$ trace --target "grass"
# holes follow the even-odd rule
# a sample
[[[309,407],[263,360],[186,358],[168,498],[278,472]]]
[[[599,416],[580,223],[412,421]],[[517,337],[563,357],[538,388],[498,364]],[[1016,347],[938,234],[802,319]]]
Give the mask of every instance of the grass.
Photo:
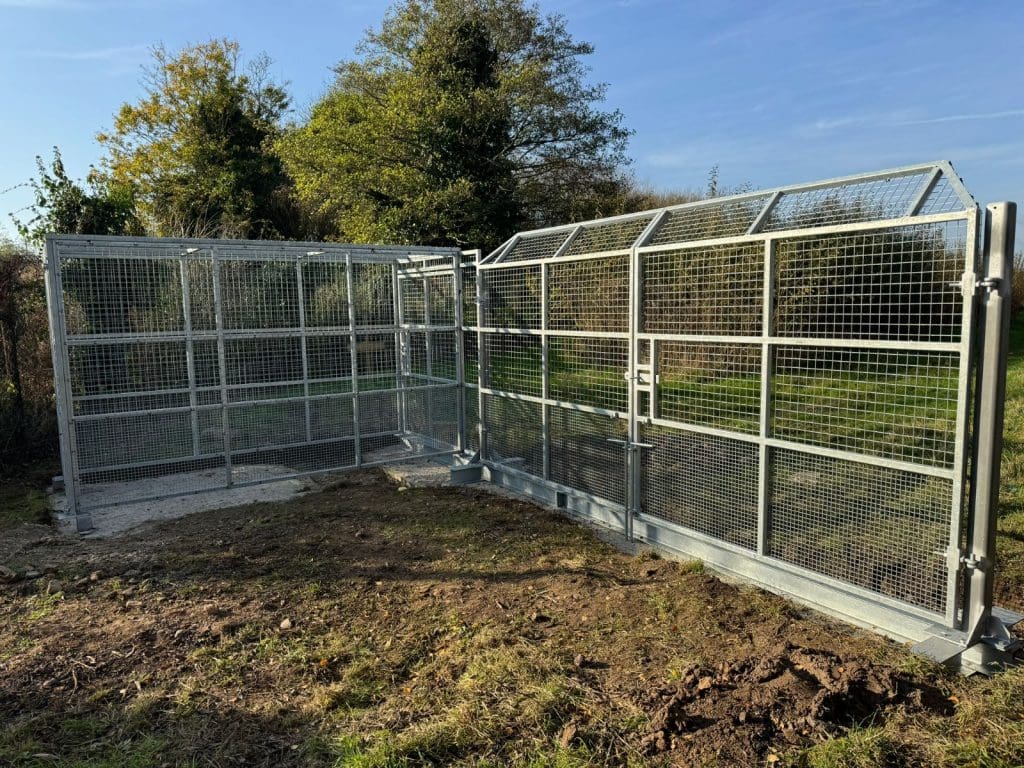
[[[1004,446],[1001,467],[1000,502],[997,535],[998,566],[996,572],[997,600],[1006,607],[1024,611],[1024,314],[1020,314],[1011,325],[1010,351],[1008,361],[1004,424]]]

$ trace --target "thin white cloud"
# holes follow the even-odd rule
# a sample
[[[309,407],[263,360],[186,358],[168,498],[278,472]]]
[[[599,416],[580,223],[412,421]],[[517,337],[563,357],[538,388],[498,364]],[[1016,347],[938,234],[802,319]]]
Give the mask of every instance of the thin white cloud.
[[[113,62],[122,61],[127,59],[135,62],[148,53],[150,46],[139,43],[139,45],[123,46],[73,51],[67,50],[52,49],[25,51],[23,55],[33,58],[67,61],[86,61]]]
[[[1008,110],[984,113],[974,113],[956,114],[923,119],[909,120],[894,123],[894,125],[904,126],[980,120],[991,120],[1018,117],[1024,117],[1024,109],[1016,109],[1014,110]]]

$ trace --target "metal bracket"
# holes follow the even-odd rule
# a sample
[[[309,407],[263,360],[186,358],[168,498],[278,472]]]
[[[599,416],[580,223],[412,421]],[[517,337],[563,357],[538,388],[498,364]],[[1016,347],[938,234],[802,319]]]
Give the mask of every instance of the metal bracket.
[[[988,277],[975,282],[975,290],[993,292],[999,291],[1002,286],[1002,279],[998,277]]]
[[[987,570],[991,565],[984,556],[980,558],[976,555],[972,553],[970,554],[961,554],[959,560],[962,567],[966,570]]]

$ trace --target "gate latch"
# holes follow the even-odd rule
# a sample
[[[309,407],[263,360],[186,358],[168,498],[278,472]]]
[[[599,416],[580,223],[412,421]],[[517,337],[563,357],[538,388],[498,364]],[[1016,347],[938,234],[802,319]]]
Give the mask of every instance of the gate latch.
[[[624,448],[631,449],[652,449],[656,446],[652,444],[637,442],[633,442],[624,439],[610,438],[606,438],[607,442],[623,446]]]
[[[1002,279],[998,277],[987,277],[976,282],[976,290],[984,290],[990,292],[996,292],[1002,287]]]

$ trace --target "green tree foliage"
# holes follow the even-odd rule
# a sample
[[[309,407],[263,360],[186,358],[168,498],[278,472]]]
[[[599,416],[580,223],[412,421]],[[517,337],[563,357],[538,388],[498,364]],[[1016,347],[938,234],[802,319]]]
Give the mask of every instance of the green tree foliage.
[[[113,130],[96,137],[109,150],[103,166],[111,179],[136,189],[140,212],[148,227],[159,235],[274,238],[290,235],[294,226],[287,178],[272,146],[280,132],[280,122],[290,103],[286,92],[267,78],[268,60],[264,55],[244,70],[239,63],[239,43],[229,40],[211,40],[173,54],[160,45],[153,50],[153,61],[143,80],[147,95],[136,104],[124,104],[116,116]]]
[[[130,186],[101,177],[93,171],[85,183],[74,180],[67,174],[59,149],[54,146],[51,166],[47,166],[41,157],[36,158],[39,177],[31,181],[35,199],[31,217],[26,221],[14,220],[20,236],[31,245],[41,247],[48,233],[109,235],[138,234],[142,227],[135,213],[134,195]]]
[[[389,13],[379,30],[370,32],[358,49],[359,59],[340,63],[335,84],[313,109],[307,123],[291,131],[279,146],[304,204],[337,225],[336,235],[348,240],[493,246],[519,228],[594,216],[601,201],[618,190],[628,134],[620,113],[600,110],[606,87],[587,83],[582,58],[592,52],[592,46],[572,39],[561,16],[544,16],[521,0],[406,0]]]

